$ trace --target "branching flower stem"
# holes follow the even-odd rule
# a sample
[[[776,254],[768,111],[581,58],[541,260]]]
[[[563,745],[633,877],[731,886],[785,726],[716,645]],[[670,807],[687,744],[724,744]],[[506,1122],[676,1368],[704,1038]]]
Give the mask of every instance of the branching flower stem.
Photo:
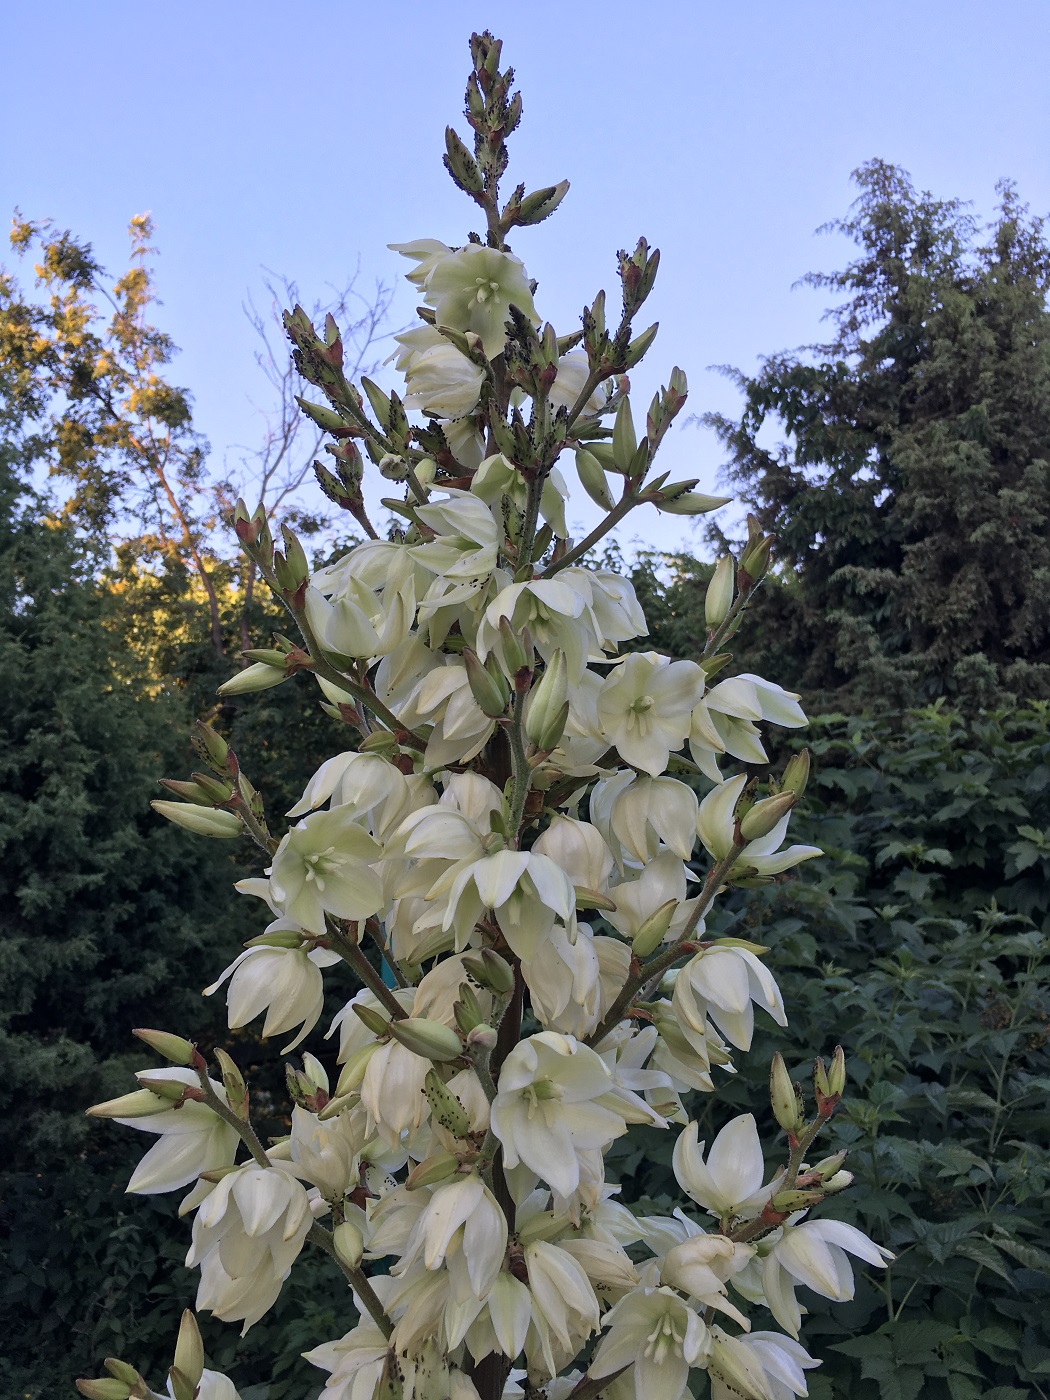
[[[372,965],[358,943],[345,933],[337,921],[327,917],[326,922],[329,941],[334,951],[353,969],[360,981],[372,991],[394,1019],[405,1019],[407,1014],[391,988],[387,987],[381,976]]]
[[[332,1233],[315,1222],[307,1234],[306,1238],[333,1258],[380,1331],[389,1339],[395,1327],[384,1309],[368,1278],[361,1269],[352,1267],[339,1257],[335,1250]]]
[[[661,976],[682,958],[696,951],[691,935],[710,909],[725,878],[736,862],[746,843],[734,843],[727,855],[712,868],[706,879],[689,920],[676,942],[664,952],[652,958],[629,977],[604,1018],[585,1043],[590,1046],[598,1045],[617,1025],[642,987]]]

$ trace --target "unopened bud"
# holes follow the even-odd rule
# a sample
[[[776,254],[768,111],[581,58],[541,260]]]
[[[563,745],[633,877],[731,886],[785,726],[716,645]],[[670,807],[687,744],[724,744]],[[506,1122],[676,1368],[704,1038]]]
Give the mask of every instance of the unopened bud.
[[[775,535],[766,535],[746,547],[740,559],[739,570],[748,584],[753,585],[763,578],[769,567],[772,547],[775,542]]]
[[[470,985],[465,982],[459,988],[458,999],[454,1006],[454,1014],[457,1026],[464,1035],[468,1035],[473,1029],[484,1021],[484,1014],[476,995]]]
[[[501,996],[508,996],[514,988],[514,973],[512,968],[501,956],[490,949],[484,948],[479,952],[464,954],[462,960],[463,966],[472,978],[482,986]]]
[[[391,405],[390,398],[372,381],[366,376],[362,376],[361,382],[373,411],[382,427],[386,430],[390,425]]]
[[[450,125],[445,132],[446,153],[443,159],[443,163],[457,186],[466,193],[473,195],[481,194],[484,189],[484,178],[475,160],[457,133]]]
[[[483,712],[490,718],[497,718],[505,712],[511,691],[504,680],[502,687],[470,647],[464,647],[462,657],[469,686],[474,699]]]
[[[158,1030],[135,1028],[132,1033],[171,1063],[180,1066],[189,1066],[193,1061],[195,1054],[195,1045],[182,1037]]]
[[[239,1068],[226,1051],[217,1047],[213,1052],[220,1068],[223,1085],[225,1089],[230,1108],[241,1118],[247,1118],[248,1108],[248,1093],[247,1086]]]
[[[344,1097],[358,1090],[362,1082],[370,1060],[379,1047],[378,1041],[372,1041],[351,1054],[342,1067],[335,1089],[336,1096]]]
[[[262,947],[276,947],[290,949],[300,949],[304,943],[303,937],[297,930],[288,929],[271,931],[254,937],[244,943],[245,948]]]
[[[649,956],[664,940],[678,907],[678,900],[672,899],[667,901],[645,919],[635,934],[632,943],[632,950],[639,957]]]
[[[828,1074],[828,1080],[831,1093],[841,1097],[845,1089],[846,1073],[844,1051],[841,1046],[836,1046]]]
[[[387,758],[397,747],[395,737],[390,731],[383,729],[377,729],[363,738],[358,746],[359,752],[374,753]]]
[[[196,834],[216,839],[231,839],[244,834],[240,819],[234,813],[183,803],[152,800],[150,805],[160,815],[177,825]]]
[[[763,799],[755,803],[740,821],[740,836],[746,842],[757,840],[771,833],[784,816],[789,813],[797,800],[793,792],[783,792],[776,796]]]
[[[319,1122],[326,1122],[338,1116],[343,1112],[355,1108],[360,1102],[360,1095],[355,1092],[335,1096],[326,1103],[318,1112],[316,1116]]]
[[[132,1388],[125,1382],[116,1378],[84,1379],[80,1378],[74,1382],[79,1392],[89,1400],[128,1400],[132,1393]]]
[[[509,673],[514,676],[523,671],[531,671],[534,660],[531,647],[526,644],[526,639],[516,632],[509,618],[503,615],[498,622],[503,658]]]
[[[106,1119],[147,1117],[162,1112],[171,1107],[170,1102],[144,1088],[143,1088],[93,1106],[85,1110],[87,1116]]]
[[[774,1116],[782,1129],[793,1136],[797,1136],[804,1122],[802,1105],[798,1094],[791,1080],[782,1055],[779,1051],[774,1054],[771,1066],[770,1081],[770,1100]]]
[[[581,447],[576,450],[575,463],[580,482],[588,496],[605,511],[611,511],[615,504],[604,469],[593,452]]]
[[[484,1022],[480,1022],[467,1034],[467,1046],[472,1049],[491,1050],[495,1048],[498,1038],[498,1034],[495,1028]]]
[[[420,1017],[410,1017],[390,1022],[388,1028],[390,1034],[401,1044],[414,1053],[426,1059],[442,1062],[459,1058],[463,1053],[463,1045],[460,1037],[455,1031],[439,1022]]]
[[[196,1400],[198,1387],[190,1383],[189,1378],[174,1364],[168,1371],[168,1390],[173,1400]]]
[[[242,670],[218,687],[217,693],[224,698],[231,696],[256,692],[272,688],[282,683],[287,678],[284,668],[279,669],[273,665],[262,662],[255,662]]]
[[[458,1158],[451,1152],[440,1152],[418,1163],[409,1174],[405,1182],[406,1188],[411,1191],[424,1186],[436,1185],[448,1180],[456,1174],[459,1166]]]
[[[155,1095],[160,1099],[172,1103],[181,1102],[185,1097],[188,1089],[193,1088],[180,1080],[164,1078],[152,1072],[136,1075],[136,1080],[142,1088]]]
[[[547,218],[555,211],[569,189],[569,181],[563,180],[552,186],[546,187],[526,195],[522,200],[517,211],[516,222],[524,226],[535,225]]]
[[[525,719],[526,735],[538,751],[547,751],[555,749],[563,734],[568,715],[568,672],[564,652],[559,649],[553,653],[538,684],[532,693]]]
[[[829,1179],[839,1171],[848,1155],[847,1150],[843,1149],[817,1163],[813,1169],[818,1173],[823,1180]]]
[[[617,472],[629,477],[634,475],[634,465],[638,445],[629,398],[625,396],[621,401],[616,413],[612,443],[614,460]]]
[[[229,749],[224,739],[208,724],[202,721],[198,721],[195,727],[195,739],[200,752],[213,764],[217,771],[225,773],[227,769]]]
[[[804,793],[808,783],[811,765],[810,751],[804,748],[800,753],[793,755],[787,762],[781,784],[781,792],[793,792],[796,799],[800,799]]]
[[[425,1077],[423,1091],[435,1120],[455,1137],[465,1137],[471,1131],[472,1122],[463,1105],[435,1071],[431,1069]]]
[[[389,1030],[390,1020],[373,1008],[356,1002],[352,1003],[354,1012],[367,1028],[376,1036],[385,1036]]]
[[[826,1195],[836,1194],[846,1189],[853,1183],[854,1174],[846,1170],[840,1170],[823,1182],[823,1190]]]
[[[311,402],[297,395],[295,399],[304,415],[324,431],[336,434],[345,433],[347,425],[337,413],[325,406]]]
[[[350,1221],[342,1221],[333,1231],[333,1248],[337,1259],[349,1269],[357,1269],[363,1256],[364,1244],[362,1232],[356,1224]]]
[[[818,1203],[822,1199],[823,1189],[819,1191],[795,1190],[786,1190],[773,1195],[772,1204],[774,1210],[782,1214],[790,1214],[797,1211],[806,1209]]]
[[[707,628],[715,630],[725,622],[733,602],[735,566],[732,555],[725,555],[718,561],[705,595],[705,617]]]
[[[141,1376],[135,1367],[117,1358],[108,1357],[103,1363],[110,1376],[118,1380],[124,1381],[134,1389],[138,1385],[145,1394],[146,1388]]]
[[[659,323],[654,323],[631,341],[627,348],[623,363],[624,370],[629,370],[642,359],[655,340],[659,327]]]
[[[575,901],[577,910],[590,909],[596,909],[607,912],[613,912],[617,907],[614,900],[600,892],[581,886],[574,886]]]
[[[691,516],[711,512],[729,503],[732,498],[713,496],[687,490],[671,498],[663,496],[655,502],[660,512]]]
[[[187,1308],[182,1314],[173,1363],[188,1380],[193,1390],[200,1384],[204,1363],[204,1351],[202,1339],[194,1313]]]

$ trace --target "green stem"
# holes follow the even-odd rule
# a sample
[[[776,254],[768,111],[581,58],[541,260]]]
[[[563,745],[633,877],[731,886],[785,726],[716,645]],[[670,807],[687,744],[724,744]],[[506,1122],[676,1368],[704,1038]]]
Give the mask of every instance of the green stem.
[[[532,772],[525,753],[523,731],[524,692],[518,690],[515,694],[511,722],[507,730],[512,762],[512,785],[508,829],[513,840],[518,841],[527,796],[531,786]]]
[[[273,855],[278,848],[279,842],[271,836],[268,830],[255,816],[251,811],[249,805],[238,792],[232,803],[232,809],[239,817],[255,843],[269,855]]]
[[[579,543],[547,567],[541,576],[547,578],[574,563],[585,555],[641,501],[633,491],[627,490],[620,500],[600,523]]]
[[[389,1338],[394,1330],[394,1325],[386,1313],[367,1276],[358,1268],[352,1268],[339,1258],[335,1251],[332,1234],[315,1222],[305,1237],[333,1258],[362,1302],[378,1328]]]
[[[213,1089],[206,1068],[197,1070],[198,1078],[205,1102],[214,1112],[235,1130],[257,1164],[268,1168],[272,1166],[260,1141],[249,1121],[243,1120],[225,1103],[220,1099]]]
[[[326,922],[331,946],[353,970],[361,981],[372,991],[394,1020],[406,1018],[407,1014],[391,988],[387,987],[378,971],[371,965],[359,944],[346,934],[335,920],[328,918]]]

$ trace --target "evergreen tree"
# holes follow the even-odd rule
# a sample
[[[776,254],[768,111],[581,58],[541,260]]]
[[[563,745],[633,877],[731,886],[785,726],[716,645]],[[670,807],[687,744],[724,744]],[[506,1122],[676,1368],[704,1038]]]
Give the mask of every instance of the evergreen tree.
[[[998,214],[986,237],[960,203],[915,192],[904,170],[873,160],[854,174],[861,193],[847,218],[830,226],[854,239],[861,253],[843,271],[804,279],[847,295],[828,315],[835,337],[826,344],[768,358],[754,378],[732,370],[746,400],[739,422],[716,414],[707,417],[730,453],[726,476],[744,502],[778,538],[781,577],[757,606],[752,629],[765,650],[794,657],[794,684],[844,703],[881,697],[895,703],[947,695],[978,705],[1012,694],[1050,696],[1050,310],[1050,250],[1043,226],[1003,183]],[[770,424],[780,425],[786,440],[773,450],[764,445]],[[757,670],[774,663],[761,653],[753,658]]]

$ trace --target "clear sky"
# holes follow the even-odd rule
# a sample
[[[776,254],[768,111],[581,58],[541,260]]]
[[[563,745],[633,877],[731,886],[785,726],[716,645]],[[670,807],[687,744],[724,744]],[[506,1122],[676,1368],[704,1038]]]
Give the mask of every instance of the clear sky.
[[[6,10],[4,80],[0,90],[0,204],[75,230],[118,272],[130,215],[150,209],[157,224],[160,321],[182,348],[174,378],[191,389],[218,468],[233,445],[257,438],[254,400],[265,396],[241,302],[262,289],[263,267],[293,277],[310,301],[360,262],[363,283],[399,277],[405,265],[385,244],[425,236],[462,243],[475,209],[452,186],[440,163],[445,123],[460,120],[470,30],[488,25],[502,38],[524,94],[525,119],[513,142],[510,175],[533,187],[569,177],[573,189],[554,220],[518,234],[514,247],[538,280],[540,313],[567,332],[599,286],[615,289],[614,252],[643,234],[662,251],[661,279],[650,304],[661,325],[642,402],[674,362],[690,375],[690,410],[734,409],[736,393],[709,365],[755,366],[759,356],[818,339],[825,294],[791,286],[807,270],[839,267],[849,252],[841,238],[814,238],[816,225],[844,213],[851,199],[850,170],[875,155],[904,166],[919,186],[992,212],[996,179],[1009,175],[1036,212],[1050,212],[1049,0],[671,0],[649,5],[633,0],[529,0],[529,4],[334,0],[183,0],[178,6],[111,0],[52,0]],[[715,485],[720,448],[709,432],[684,426],[670,438],[664,464]],[[669,547],[688,537],[688,523],[646,509],[627,533]],[[404,322],[414,305],[406,283],[394,317]]]

